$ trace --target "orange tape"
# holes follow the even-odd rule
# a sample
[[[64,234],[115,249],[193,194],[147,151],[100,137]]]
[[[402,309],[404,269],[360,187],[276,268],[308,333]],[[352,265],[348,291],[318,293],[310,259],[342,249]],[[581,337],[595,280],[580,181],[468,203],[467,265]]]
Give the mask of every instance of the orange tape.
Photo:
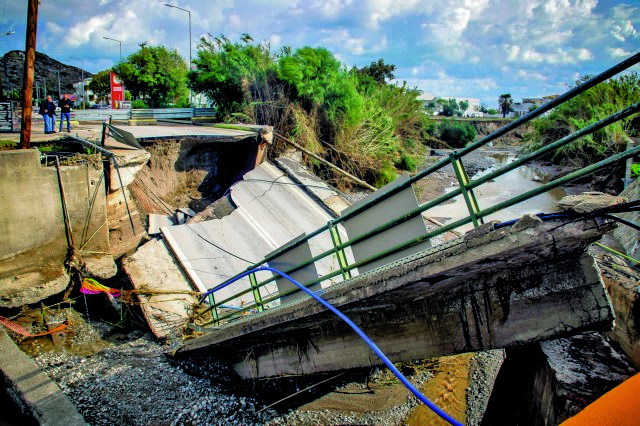
[[[44,333],[32,334],[21,326],[15,323],[4,317],[0,316],[0,324],[4,325],[7,328],[23,336],[28,337],[36,337],[48,335],[62,330],[68,326],[66,322],[54,329]]]

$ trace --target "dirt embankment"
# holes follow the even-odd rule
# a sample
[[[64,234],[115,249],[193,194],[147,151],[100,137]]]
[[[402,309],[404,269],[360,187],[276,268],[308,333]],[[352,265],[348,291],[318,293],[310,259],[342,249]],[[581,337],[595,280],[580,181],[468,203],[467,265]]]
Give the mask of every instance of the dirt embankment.
[[[483,120],[479,120],[470,122],[476,130],[478,140],[494,132],[510,123],[510,120],[493,120],[489,121]],[[524,125],[495,140],[493,145],[512,145],[521,143],[523,140],[525,135],[530,132],[530,126]]]

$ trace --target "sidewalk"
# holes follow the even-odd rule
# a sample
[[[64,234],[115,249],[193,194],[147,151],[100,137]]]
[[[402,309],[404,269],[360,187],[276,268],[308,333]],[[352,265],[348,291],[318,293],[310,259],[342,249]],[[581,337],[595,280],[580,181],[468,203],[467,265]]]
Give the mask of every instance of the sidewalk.
[[[90,141],[99,141],[101,137],[102,127],[102,123],[90,123],[84,122],[72,127],[70,133],[65,132],[66,126],[66,122],[62,132],[58,132],[59,126],[59,121],[56,121],[56,133],[50,134],[44,134],[43,124],[42,119],[35,119],[32,121],[31,132],[31,143],[35,143],[44,142],[62,139],[67,135],[72,135]],[[0,132],[0,140],[9,140],[13,141],[17,144],[19,144],[21,134],[19,129],[17,132]]]

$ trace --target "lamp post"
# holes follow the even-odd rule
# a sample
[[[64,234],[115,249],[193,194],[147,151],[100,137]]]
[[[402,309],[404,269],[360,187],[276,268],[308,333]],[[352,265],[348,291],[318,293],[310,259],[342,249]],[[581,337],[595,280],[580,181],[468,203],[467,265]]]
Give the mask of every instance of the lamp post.
[[[57,72],[58,84],[58,99],[60,99],[62,97],[61,92],[60,75],[60,71],[55,71]]]
[[[178,9],[188,13],[189,23],[189,66],[188,70],[191,71],[192,52],[192,48],[191,35],[192,35],[191,28],[191,11],[172,4],[166,3],[165,2],[165,6]],[[190,88],[189,91],[189,96],[190,106],[192,102],[192,92]]]
[[[120,62],[122,62],[122,41],[120,40],[104,36],[103,35],[103,39],[111,40],[119,43],[120,51]],[[125,101],[125,93],[126,91],[125,86],[123,81],[122,86],[122,101]],[[114,102],[112,99],[112,104],[113,106]]]
[[[117,42],[119,43],[120,55],[120,63],[122,60],[122,41],[117,39],[112,38],[104,36],[103,35],[103,39],[105,39]]]

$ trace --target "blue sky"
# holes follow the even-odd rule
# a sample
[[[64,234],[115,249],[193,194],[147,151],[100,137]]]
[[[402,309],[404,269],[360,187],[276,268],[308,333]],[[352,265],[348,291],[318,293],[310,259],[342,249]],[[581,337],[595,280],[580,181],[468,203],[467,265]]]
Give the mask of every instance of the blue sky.
[[[381,58],[397,67],[396,76],[399,82],[406,81],[411,86],[437,96],[475,97],[490,106],[495,106],[500,93],[511,93],[515,100],[565,92],[580,75],[598,73],[640,50],[640,0],[379,0],[316,0],[298,1],[218,0],[214,1],[166,0],[171,3],[192,11],[192,44],[194,55],[200,36],[223,34],[236,41],[241,33],[249,33],[257,42],[269,42],[274,52],[282,46],[301,47],[306,45],[327,47],[344,65],[361,67]],[[57,60],[95,72],[111,66],[119,59],[119,43],[103,39],[104,36],[122,40],[123,56],[133,53],[141,42],[175,48],[187,61],[189,53],[188,13],[164,6],[165,0],[45,0],[40,3],[37,48]],[[0,53],[15,49],[24,49],[27,0],[0,0],[0,33],[13,30],[15,34],[0,37]]]

